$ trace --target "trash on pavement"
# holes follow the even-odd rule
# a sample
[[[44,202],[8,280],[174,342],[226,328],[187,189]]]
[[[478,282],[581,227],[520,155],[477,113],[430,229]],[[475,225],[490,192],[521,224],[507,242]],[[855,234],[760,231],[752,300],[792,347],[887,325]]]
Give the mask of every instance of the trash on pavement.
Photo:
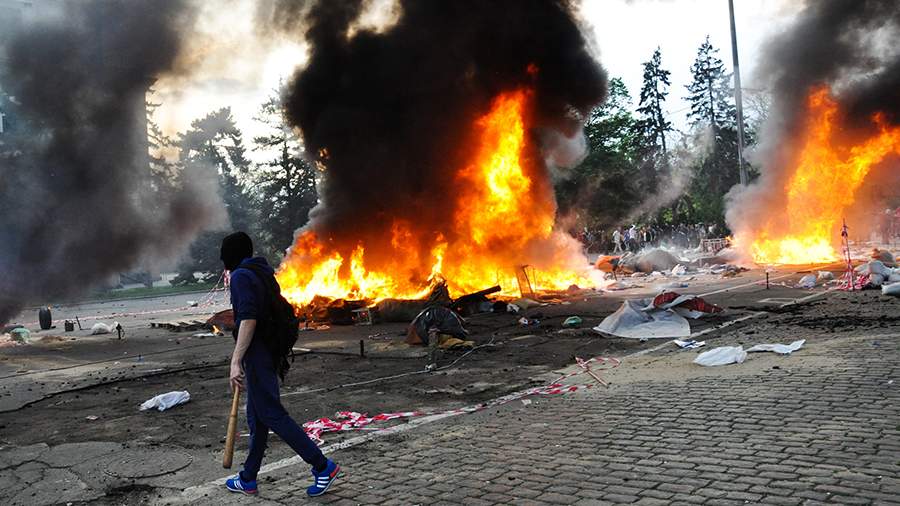
[[[693,319],[697,319],[706,315],[724,311],[721,307],[709,303],[697,296],[693,295],[682,295],[676,292],[665,291],[657,295],[644,310],[649,311],[656,309],[672,310],[683,316]]]
[[[672,275],[679,276],[683,275],[687,273],[687,271],[686,267],[680,264],[679,264],[672,268]]]
[[[118,326],[118,322],[115,322],[111,325],[102,322],[98,322],[93,325],[91,329],[91,334],[94,335],[108,334],[112,332]]]
[[[31,334],[29,330],[20,326],[19,328],[15,328],[9,331],[9,334],[12,340],[18,343],[23,344],[29,344],[32,342],[31,338]]]
[[[727,346],[723,347],[718,347],[700,354],[696,358],[693,363],[704,366],[720,366],[735,363],[742,363],[746,360],[747,352],[740,346]]]
[[[234,329],[234,315],[232,309],[228,309],[216,313],[205,322],[209,325],[213,325],[223,330],[229,332]]]
[[[99,419],[99,416],[94,415],[90,415],[85,417],[85,419],[89,421],[95,421]]]
[[[531,319],[524,317],[523,317],[518,320],[519,324],[523,326],[536,325],[540,323],[540,321],[536,319]]]
[[[507,304],[507,312],[510,313],[518,313],[521,311],[521,307],[515,304]]]
[[[815,287],[817,279],[817,276],[812,274],[808,274],[801,277],[801,278],[796,286],[798,288],[803,288],[810,289]]]
[[[600,255],[594,265],[595,268],[604,272],[611,273],[617,270],[619,266],[620,260],[620,256],[608,256]]]
[[[526,298],[520,298],[512,301],[511,305],[517,306],[521,310],[527,310],[531,308],[541,306],[542,304],[534,300]]]
[[[818,281],[822,282],[834,280],[834,275],[832,272],[828,271],[817,271],[817,277],[816,275],[817,281]]]
[[[578,316],[573,316],[566,318],[562,324],[563,327],[575,327],[581,325],[584,321]]]
[[[758,344],[746,350],[748,353],[753,352],[767,352],[769,351],[784,355],[789,354],[800,349],[806,341],[802,339],[793,342],[789,344]]]
[[[882,250],[878,248],[874,248],[870,257],[874,260],[878,260],[888,267],[897,267],[897,263],[894,254],[890,251],[886,250]]]
[[[655,271],[669,271],[679,265],[679,259],[674,256],[670,253],[661,249],[655,249],[623,258],[619,262],[627,270],[633,272],[638,272],[651,273]]]
[[[190,399],[190,394],[186,391],[173,391],[163,394],[157,395],[141,404],[140,409],[141,411],[155,408],[160,412],[180,404],[188,402]]]
[[[438,347],[443,350],[460,349],[471,349],[475,347],[475,342],[470,340],[464,340],[448,335],[440,334],[438,337]]]
[[[619,337],[644,339],[645,338],[667,338],[688,337],[691,332],[689,323],[683,316],[673,311],[662,309],[647,310],[647,304],[653,302],[647,299],[625,300],[618,310],[604,319],[599,325],[593,328],[594,331]]]
[[[688,340],[674,340],[674,343],[678,346],[683,349],[693,349],[705,346],[705,341],[698,341],[690,339]]]
[[[881,287],[883,295],[887,295],[900,297],[900,282],[896,282],[888,285],[884,285]]]
[[[463,319],[449,308],[440,306],[435,306],[427,308],[417,315],[415,319],[409,325],[406,340],[407,344],[428,344],[429,340],[429,330],[436,329],[439,334],[444,334],[464,340],[468,336],[468,332],[463,325]]]
[[[868,275],[876,274],[887,278],[893,273],[891,269],[887,267],[884,263],[878,260],[873,260],[856,267],[855,272],[862,274],[870,274]]]

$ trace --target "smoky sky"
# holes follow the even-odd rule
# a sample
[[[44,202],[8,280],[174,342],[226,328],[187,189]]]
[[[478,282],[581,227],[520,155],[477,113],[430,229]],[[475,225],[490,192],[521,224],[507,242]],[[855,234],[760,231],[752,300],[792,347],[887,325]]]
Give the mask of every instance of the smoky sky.
[[[769,212],[782,206],[783,192],[779,191],[792,173],[791,169],[798,149],[807,107],[807,96],[813,88],[828,86],[841,106],[841,129],[852,138],[856,133],[864,136],[873,134],[872,115],[879,111],[890,124],[900,124],[900,53],[895,42],[900,36],[900,5],[894,0],[841,0],[819,1],[809,0],[792,25],[766,42],[761,55],[758,77],[772,97],[770,114],[760,133],[760,143],[750,158],[762,170],[759,181],[745,190],[736,187],[730,196],[731,201],[727,213],[727,222],[736,230],[746,229],[765,222]]]
[[[309,63],[291,79],[286,98],[286,111],[290,121],[300,129],[309,155],[325,163],[325,180],[320,193],[323,202],[314,210],[311,228],[325,238],[342,244],[352,239],[377,241],[384,233],[384,221],[394,217],[411,222],[423,230],[447,231],[456,211],[459,188],[454,176],[478,147],[471,134],[476,119],[488,111],[492,101],[499,93],[525,88],[533,90],[534,109],[528,134],[537,148],[533,156],[542,160],[574,157],[551,151],[563,149],[560,134],[574,139],[581,135],[584,115],[606,97],[606,73],[590,53],[569,2],[528,0],[494,1],[399,1],[397,21],[381,33],[353,28],[365,2],[348,0],[332,0],[313,3],[281,1],[272,10],[282,29],[292,29],[310,45]],[[419,235],[417,239],[429,241],[433,238]]]
[[[164,195],[153,194],[150,186],[144,102],[147,90],[155,78],[174,69],[184,28],[190,24],[191,13],[184,1],[123,2],[99,1],[64,2],[61,15],[48,17],[22,27],[7,43],[3,86],[16,100],[17,129],[4,138],[0,167],[0,323],[8,321],[21,307],[79,293],[117,273],[134,267],[142,259],[167,255],[184,247],[198,230],[216,214],[215,207],[201,191],[209,189],[198,176],[183,174],[175,190]]]

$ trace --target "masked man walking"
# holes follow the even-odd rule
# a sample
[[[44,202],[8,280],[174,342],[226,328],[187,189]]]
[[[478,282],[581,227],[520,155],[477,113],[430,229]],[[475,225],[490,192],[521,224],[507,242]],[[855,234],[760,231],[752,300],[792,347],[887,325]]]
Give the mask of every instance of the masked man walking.
[[[333,483],[341,469],[338,465],[325,457],[316,445],[290,416],[281,403],[278,378],[284,357],[275,356],[265,341],[273,337],[265,333],[275,327],[269,323],[275,311],[270,302],[274,296],[268,291],[279,290],[272,268],[263,257],[253,257],[253,246],[250,237],[241,231],[224,237],[221,247],[221,259],[230,274],[230,290],[236,329],[236,342],[231,362],[230,373],[231,388],[245,389],[247,396],[246,412],[250,433],[249,450],[241,472],[225,482],[229,491],[253,495],[258,493],[256,480],[264,454],[270,429],[291,447],[312,468],[313,484],[306,489],[309,496],[323,495]]]

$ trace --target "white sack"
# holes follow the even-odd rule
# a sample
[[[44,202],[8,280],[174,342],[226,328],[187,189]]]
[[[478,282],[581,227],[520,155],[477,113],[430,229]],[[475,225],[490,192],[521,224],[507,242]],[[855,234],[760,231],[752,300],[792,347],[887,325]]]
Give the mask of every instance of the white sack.
[[[797,288],[814,288],[816,284],[817,277],[812,274],[808,274],[803,276],[797,284]]]
[[[834,279],[834,275],[832,272],[828,271],[818,271],[817,274],[817,280],[820,281],[829,281]]]
[[[891,268],[886,267],[884,263],[878,260],[874,260],[867,263],[862,264],[855,269],[857,273],[866,274],[877,274],[886,277],[890,276],[892,272]]]
[[[148,400],[141,404],[140,409],[141,411],[156,408],[160,411],[163,411],[177,405],[188,402],[190,399],[190,394],[186,391],[174,391],[158,395]]]
[[[704,366],[717,366],[726,365],[734,363],[743,363],[747,356],[747,352],[740,346],[727,346],[713,349],[698,355],[693,363]]]
[[[800,349],[806,341],[804,340],[798,340],[788,344],[758,344],[746,350],[748,352],[764,352],[771,351],[781,355],[789,354]]]
[[[112,332],[113,327],[104,323],[100,322],[101,323],[96,323],[92,326],[91,330],[91,334],[93,335],[108,334]]]
[[[889,295],[896,296],[900,297],[900,283],[894,283],[882,286],[882,295]]]

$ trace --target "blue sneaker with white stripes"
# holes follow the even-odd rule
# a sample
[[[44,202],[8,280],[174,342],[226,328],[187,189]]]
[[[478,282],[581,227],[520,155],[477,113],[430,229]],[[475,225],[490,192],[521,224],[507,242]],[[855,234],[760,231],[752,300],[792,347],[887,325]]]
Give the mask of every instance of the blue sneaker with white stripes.
[[[313,469],[312,474],[314,478],[314,484],[307,488],[307,494],[311,497],[316,497],[325,493],[336,479],[341,467],[329,459],[326,467],[322,472],[318,473]]]
[[[248,495],[256,495],[258,492],[256,480],[250,481],[244,481],[239,474],[226,480],[226,488],[231,492],[242,493]]]

